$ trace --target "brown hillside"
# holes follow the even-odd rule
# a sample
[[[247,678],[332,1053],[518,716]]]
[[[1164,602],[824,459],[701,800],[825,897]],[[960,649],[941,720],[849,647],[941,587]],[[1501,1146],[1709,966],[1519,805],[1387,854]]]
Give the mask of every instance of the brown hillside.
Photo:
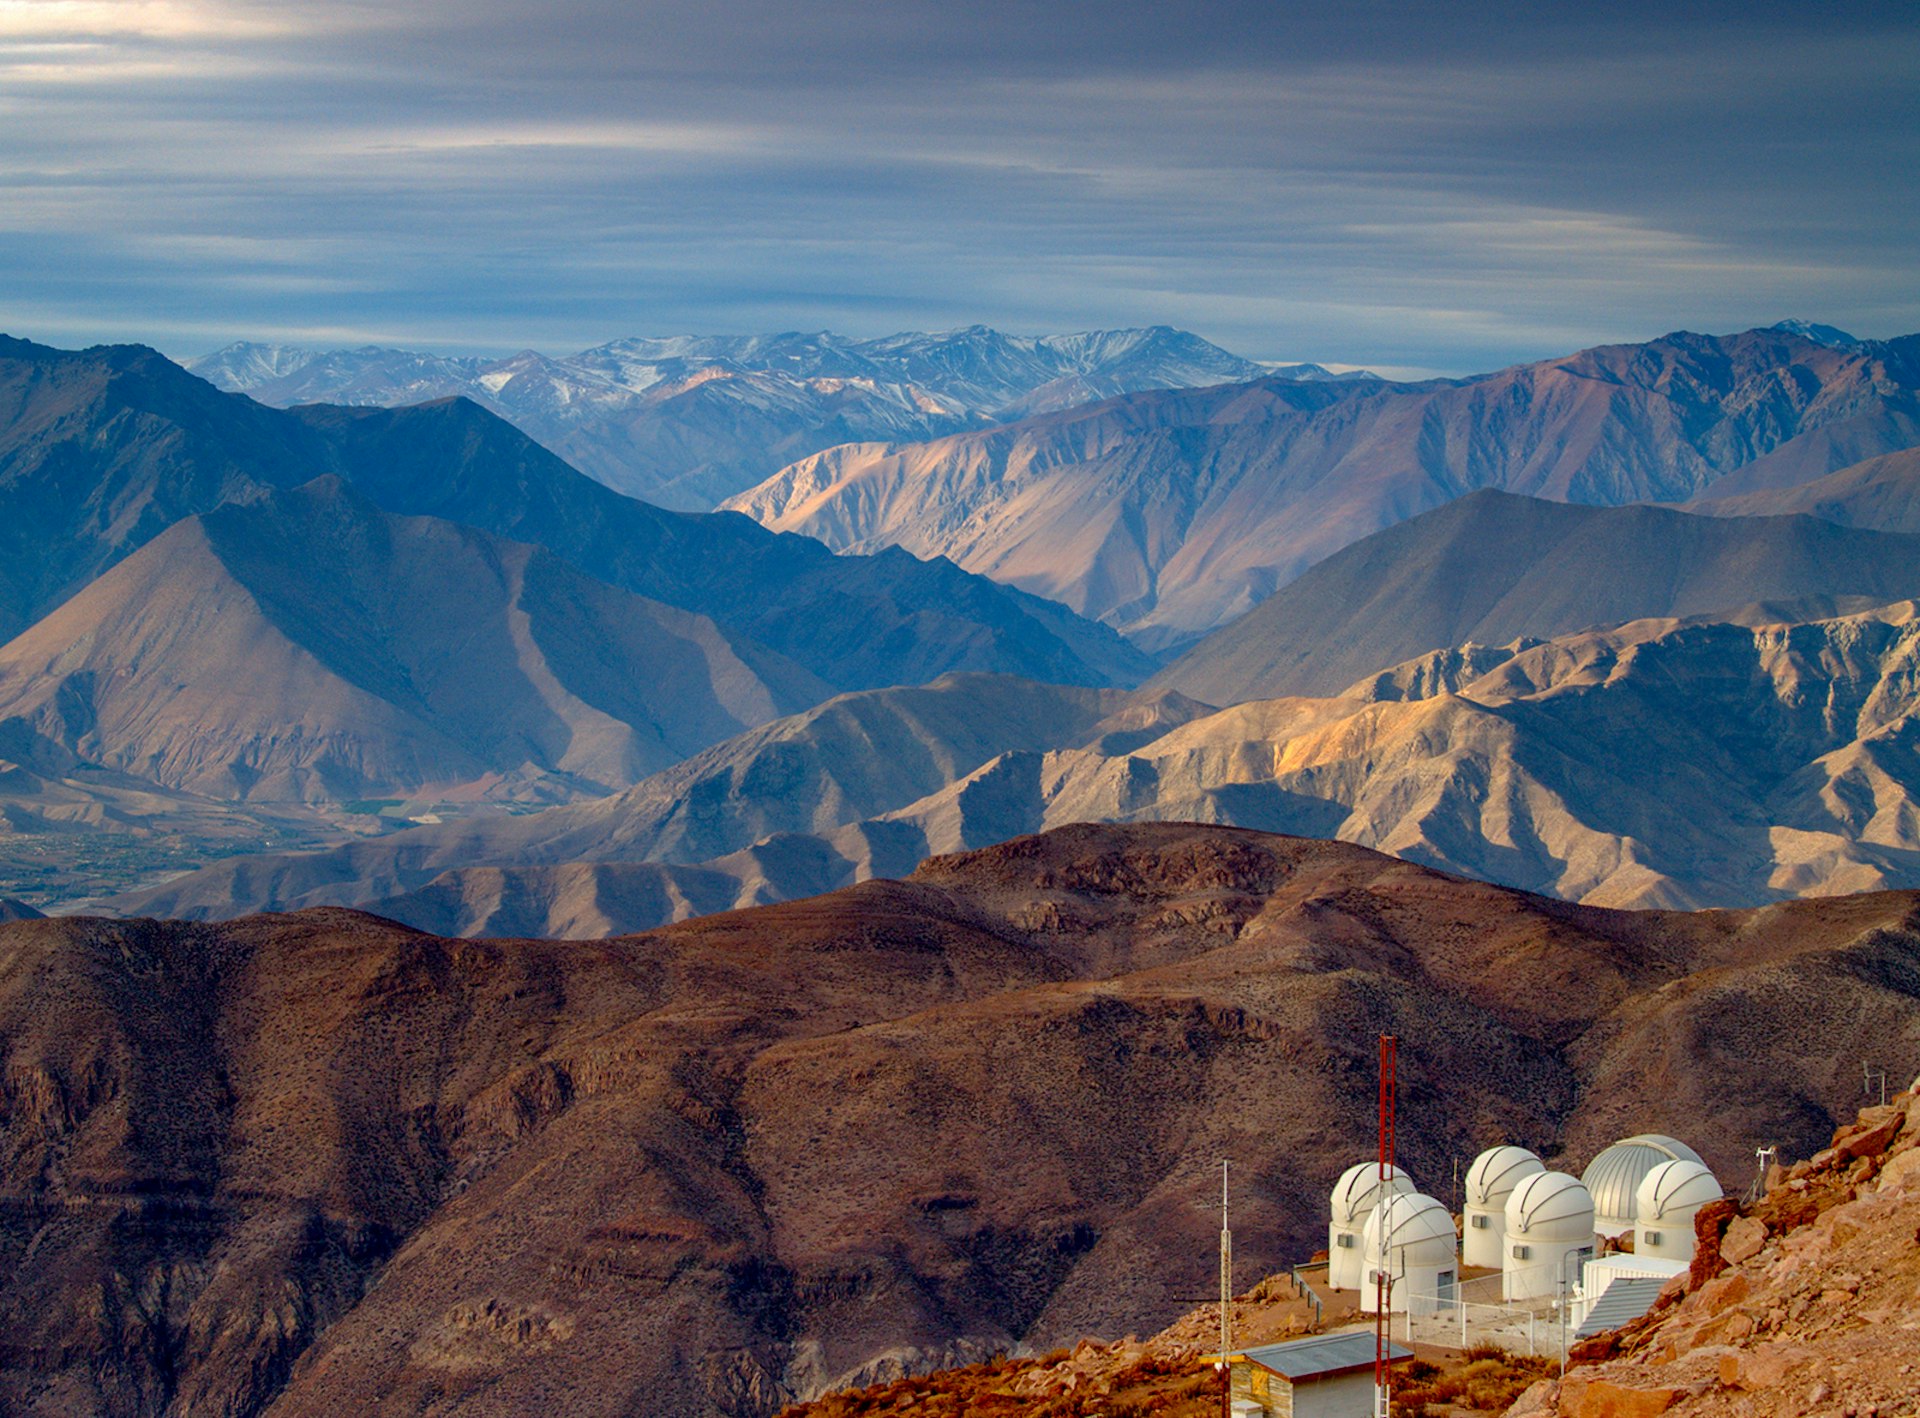
[[[667,1413],[748,1418],[874,1376],[1089,1334],[1152,1330],[1211,1289],[1217,1160],[1235,1163],[1237,1249],[1250,1273],[1272,1272],[1320,1243],[1324,1188],[1368,1143],[1376,1034],[1402,1036],[1404,1160],[1415,1177],[1444,1190],[1453,1161],[1500,1137],[1579,1163],[1618,1134],[1654,1128],[1683,1134],[1730,1177],[1759,1137],[1811,1152],[1858,1083],[1858,1060],[1834,1041],[1866,1036],[1884,1059],[1920,1055],[1920,897],[1896,893],[1700,915],[1602,912],[1457,880],[1348,845],[1172,824],[1072,828],[929,864],[913,877],[600,943],[449,941],[341,910],[206,925],[62,919],[0,927],[0,1322],[0,1412],[79,1414]]]

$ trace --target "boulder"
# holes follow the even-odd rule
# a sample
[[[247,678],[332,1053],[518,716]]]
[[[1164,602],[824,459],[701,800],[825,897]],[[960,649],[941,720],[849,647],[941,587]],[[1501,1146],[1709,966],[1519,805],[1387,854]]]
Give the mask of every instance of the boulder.
[[[1889,1108],[1884,1110],[1868,1110],[1874,1112],[1885,1112],[1886,1116],[1865,1126],[1845,1130],[1836,1140],[1836,1149],[1843,1158],[1862,1159],[1882,1153],[1898,1134],[1905,1120],[1905,1113],[1900,1109]]]
[[[1729,1265],[1737,1265],[1758,1255],[1765,1243],[1767,1231],[1763,1223],[1751,1217],[1735,1217],[1728,1226],[1720,1247],[1720,1256]]]
[[[1560,1411],[1562,1418],[1657,1418],[1686,1395],[1686,1390],[1670,1387],[1632,1388],[1603,1379],[1583,1379],[1570,1377],[1561,1384]]]

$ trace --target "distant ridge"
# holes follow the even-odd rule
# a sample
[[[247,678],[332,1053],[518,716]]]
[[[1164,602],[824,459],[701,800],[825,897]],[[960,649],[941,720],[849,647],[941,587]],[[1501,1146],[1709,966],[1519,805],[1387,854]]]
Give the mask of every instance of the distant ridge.
[[[1920,595],[1920,537],[1846,529],[1809,517],[1716,519],[1648,506],[1601,509],[1481,490],[1359,541],[1319,564],[1243,618],[1204,640],[1157,674],[1150,684],[1219,705],[1289,695],[1333,695],[1370,671],[1465,642],[1500,646],[1522,637],[1543,638],[1650,617],[1686,617],[1728,612],[1751,602],[1792,602],[1851,596],[1881,603]]]
[[[1452,647],[1370,674],[1333,697],[1264,699],[1217,710],[1174,694],[1119,696],[966,680],[851,696],[740,736],[610,799],[515,818],[424,827],[333,851],[237,859],[109,903],[115,910],[206,917],[325,904],[366,904],[433,929],[487,930],[495,914],[569,932],[590,919],[639,930],[694,912],[904,874],[923,858],[1081,821],[1202,821],[1356,842],[1443,869],[1595,906],[1739,907],[1795,896],[1920,886],[1920,765],[1909,747],[1920,734],[1920,620],[1910,602],[1784,622],[1756,607],[1744,621],[1653,619],[1545,640]]]
[[[186,363],[218,386],[281,408],[310,402],[393,407],[457,395],[474,400],[612,488],[681,510],[704,511],[808,453],[845,442],[918,440],[1144,389],[1215,384],[1260,377],[1265,369],[1192,334],[1164,326],[1019,337],[977,325],[948,331],[856,339],[829,332],[627,338],[559,358],[526,351],[501,359],[447,357],[375,346],[323,351],[242,342]],[[1316,365],[1289,369],[1289,378],[1334,378]]]
[[[515,541],[537,544],[608,584],[708,617],[793,659],[837,689],[927,680],[954,669],[1009,672],[1069,683],[1138,682],[1151,663],[1113,632],[943,563],[925,563],[898,551],[874,558],[837,558],[813,541],[772,536],[742,517],[672,513],[614,492],[579,473],[507,423],[464,399],[399,410],[306,407],[289,414],[216,389],[150,350],[129,345],[72,352],[0,339],[0,637],[11,637],[178,520],[327,474],[338,474],[386,511],[445,518]]]
[[[1687,505],[1687,510],[1718,516],[1764,516],[1802,514],[1857,528],[1909,534],[1920,533],[1920,447],[1892,453],[1847,467],[1818,479],[1790,487],[1705,497]]]
[[[0,741],[30,744],[29,756],[83,762],[218,799],[337,802],[436,791],[443,795],[556,802],[615,791],[748,727],[807,707],[832,691],[799,666],[698,616],[595,582],[548,552],[433,519],[391,516],[329,476],[179,522],[0,650]]]
[[[1263,381],[1199,390],[1147,393],[921,443],[876,442],[838,447],[798,461],[726,504],[775,529],[811,535],[844,552],[902,546],[1055,599],[1159,652],[1179,647],[1233,620],[1327,556],[1381,529],[1479,489],[1592,505],[1687,501],[1726,481],[1731,488],[1796,485],[1879,453],[1920,445],[1920,336],[1839,346],[1778,328],[1715,337],[1680,331],[1643,344],[1606,346],[1473,378],[1420,383]]]

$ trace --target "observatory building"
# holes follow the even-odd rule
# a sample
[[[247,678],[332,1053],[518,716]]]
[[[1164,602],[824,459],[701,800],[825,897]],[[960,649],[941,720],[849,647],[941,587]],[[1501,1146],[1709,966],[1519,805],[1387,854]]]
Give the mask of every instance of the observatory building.
[[[1666,1162],[1678,1160],[1699,1164],[1703,1161],[1690,1147],[1670,1137],[1652,1133],[1625,1138],[1600,1152],[1587,1167],[1581,1179],[1592,1198],[1595,1210],[1594,1229],[1600,1234],[1615,1239],[1635,1229],[1637,1217],[1637,1194],[1641,1181],[1657,1167]]]
[[[1595,1239],[1593,1198],[1581,1181],[1568,1174],[1544,1171],[1523,1178],[1509,1195],[1505,1210],[1506,1256],[1502,1273],[1502,1299],[1506,1302],[1555,1298],[1565,1286],[1577,1285],[1580,1276],[1573,1257],[1591,1252]]]
[[[1480,1153],[1468,1171],[1465,1181],[1461,1251],[1461,1263],[1477,1268],[1500,1269],[1505,1263],[1505,1206],[1510,1193],[1525,1177],[1547,1171],[1544,1163],[1532,1152],[1516,1146],[1499,1146]]]
[[[1635,1257],[1668,1259],[1684,1263],[1691,1261],[1695,1248],[1695,1215],[1703,1206],[1722,1197],[1723,1189],[1711,1171],[1699,1162],[1673,1158],[1653,1168],[1643,1177],[1636,1191]]]
[[[1458,1270],[1457,1238],[1452,1217],[1443,1204],[1432,1197],[1412,1192],[1391,1195],[1376,1207],[1365,1223],[1363,1237],[1365,1272],[1360,1289],[1360,1311],[1377,1314],[1379,1296],[1375,1281],[1376,1272],[1384,1272],[1390,1283],[1386,1306],[1389,1312],[1429,1313],[1445,1304],[1450,1306],[1456,1295]]]
[[[1361,1289],[1364,1283],[1364,1232],[1368,1218],[1383,1197],[1378,1162],[1364,1162],[1348,1168],[1338,1179],[1331,1194],[1328,1251],[1329,1263],[1328,1284],[1335,1289]],[[1410,1178],[1396,1167],[1387,1167],[1384,1195],[1411,1194],[1416,1190]]]

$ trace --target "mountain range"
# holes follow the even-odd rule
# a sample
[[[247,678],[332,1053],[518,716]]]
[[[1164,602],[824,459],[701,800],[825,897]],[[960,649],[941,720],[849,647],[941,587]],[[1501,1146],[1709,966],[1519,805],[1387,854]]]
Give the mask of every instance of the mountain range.
[[[1867,458],[1920,444],[1920,337],[1837,345],[1787,327],[1720,337],[1679,332],[1645,344],[1609,346],[1465,380],[1420,383],[1260,381],[1201,390],[1148,392],[914,444],[868,443],[834,448],[801,460],[725,504],[775,529],[810,534],[838,550],[864,553],[892,545],[954,563],[1066,604],[1157,651],[1183,645],[1243,614],[1308,568],[1368,534],[1480,488],[1590,505],[1690,501],[1732,478],[1740,489],[1802,484]]]
[[[507,542],[447,521],[386,514],[331,476],[180,521],[0,649],[0,733],[24,764],[66,770],[79,761],[209,797],[333,803],[385,797],[567,799],[608,794],[748,727],[799,710],[832,694],[815,675],[701,617],[597,582],[544,549]]]
[[[1529,889],[1603,902],[1746,905],[1798,891],[1911,882],[1898,686],[1902,604],[1920,597],[1914,534],[1769,513],[1792,498],[1897,524],[1912,465],[1904,452],[1779,489],[1780,471],[1900,430],[1905,345],[1783,329],[1605,350],[1477,381],[1394,387],[1372,379],[1284,380],[1127,396],[1067,415],[1104,428],[1123,411],[1250,401],[1336,422],[1423,398],[1427,432],[1458,396],[1483,413],[1496,387],[1512,408],[1473,436],[1532,454],[1551,501],[1482,488],[1351,543],[1167,666],[1066,606],[897,548],[849,555],[728,513],[674,513],[612,491],[462,397],[405,408],[259,405],[133,346],[64,353],[16,341],[0,349],[0,483],[0,779],[0,886],[42,906],[76,899],[203,916],[322,903],[368,905],[449,933],[599,934],[906,873],[923,857],[1081,818],[1178,817],[1338,835]],[[1754,761],[1726,761],[1728,791],[1634,817],[1596,756],[1601,744],[1651,774],[1647,743],[1705,763],[1691,718],[1733,683],[1747,687],[1722,713]],[[1681,510],[1580,505],[1605,468],[1706,479],[1708,455],[1734,465]],[[1873,684],[1882,718],[1846,712],[1776,741],[1771,719],[1802,692],[1853,704]],[[938,365],[985,397],[969,341],[881,352],[909,373]],[[774,339],[729,346],[733,358],[826,369],[834,342]],[[1622,672],[1588,681],[1606,655],[1667,666],[1669,690]],[[1591,700],[1640,737],[1568,729],[1566,714]],[[1873,795],[1872,810],[1818,810],[1792,795],[1796,773],[1835,802]],[[1544,654],[1562,669],[1515,689],[1510,662]],[[626,354],[717,359],[727,350],[693,340]],[[1076,353],[1043,342],[1046,359],[1120,360],[1125,340]],[[1696,840],[1685,813],[1746,853]]]
[[[703,512],[804,455],[841,443],[872,440],[913,441],[1140,390],[1223,383],[1259,377],[1269,371],[1189,333],[1162,327],[1021,338],[975,326],[946,332],[856,339],[825,332],[736,337],[627,338],[555,359],[527,350],[503,359],[448,357],[380,347],[322,351],[243,342],[187,362],[188,368],[221,388],[279,407],[316,403],[397,406],[462,395],[508,420],[576,467],[616,489],[670,508]],[[1338,379],[1317,365],[1283,366],[1288,379]]]
[[[927,864],[910,878],[598,943],[448,941],[354,913],[324,910],[217,925],[32,919],[0,926],[0,1137],[0,1312],[8,1323],[0,1402],[7,1410],[312,1414],[672,1412],[694,1418],[767,1418],[786,1401],[890,1372],[1103,1333],[1151,1332],[1212,1288],[1219,1158],[1233,1162],[1235,1251],[1243,1267],[1273,1273],[1322,1244],[1325,1191],[1346,1164],[1372,1155],[1376,1035],[1399,1036],[1401,1163],[1432,1190],[1480,1146],[1510,1140],[1575,1168],[1613,1138],[1643,1130],[1681,1135],[1728,1179],[1750,1168],[1755,1137],[1809,1156],[1858,1099],[1858,1062],[1835,1037],[1916,1048],[1916,897],[1873,895],[1699,914],[1599,911],[1456,879],[1353,846],[1186,825],[1070,828]]]
[[[751,725],[856,687],[920,682],[961,669],[1088,685],[1139,682],[1154,665],[1115,633],[1036,597],[895,550],[876,558],[840,558],[809,539],[772,535],[740,516],[670,512],[611,491],[465,399],[396,410],[310,406],[288,413],[213,388],[152,351],[130,346],[71,351],[0,339],[0,823],[0,883],[42,905],[90,901],[239,851],[326,847],[405,818],[574,799],[613,790]]]
[[[401,410],[312,407],[285,413],[215,389],[150,350],[128,345],[69,352],[0,339],[0,634],[15,635],[111,566],[181,519],[332,473],[387,512],[439,518],[547,549],[597,580],[716,620],[795,660],[839,689],[924,680],[953,669],[995,670],[1082,683],[1107,683],[1126,673],[1142,678],[1150,663],[1110,631],[1088,625],[1057,606],[898,552],[872,558],[835,557],[806,538],[771,536],[738,516],[673,513],[610,491],[469,401],[454,399]]]
[[[1201,821],[1348,840],[1450,871],[1574,900],[1615,906],[1694,908],[1920,884],[1919,621],[1912,601],[1831,619],[1791,623],[1643,620],[1605,631],[1439,651],[1366,678],[1333,697],[1256,700],[1217,710],[1169,692],[1093,701],[1014,682],[958,677],[916,690],[869,691],[757,729],[604,800],[524,816],[423,826],[327,852],[265,855],[225,862],[110,903],[128,913],[217,918],[258,910],[350,903],[454,934],[528,928],[558,935],[640,929],[705,910],[820,892],[869,877],[904,875],[920,859],[1078,821]]]

